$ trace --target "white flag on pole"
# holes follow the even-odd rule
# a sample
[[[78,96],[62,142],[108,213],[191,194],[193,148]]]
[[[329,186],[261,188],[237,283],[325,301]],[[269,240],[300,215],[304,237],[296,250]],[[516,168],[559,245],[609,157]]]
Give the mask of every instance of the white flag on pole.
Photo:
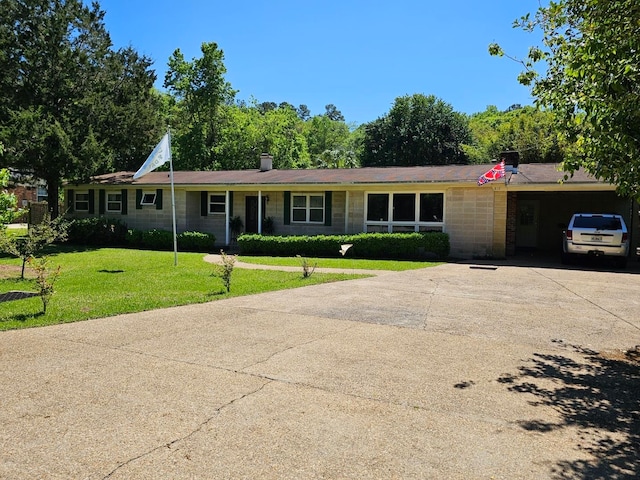
[[[171,156],[169,140],[169,133],[167,133],[157,145],[144,163],[134,175],[133,178],[135,180],[152,171],[169,161]]]

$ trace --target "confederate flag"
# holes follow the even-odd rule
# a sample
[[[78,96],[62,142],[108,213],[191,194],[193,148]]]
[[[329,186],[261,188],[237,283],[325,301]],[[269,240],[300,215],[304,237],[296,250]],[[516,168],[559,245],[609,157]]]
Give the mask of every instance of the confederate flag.
[[[505,164],[503,159],[500,163],[484,174],[479,177],[477,181],[478,187],[488,182],[492,181],[497,180],[505,176]]]

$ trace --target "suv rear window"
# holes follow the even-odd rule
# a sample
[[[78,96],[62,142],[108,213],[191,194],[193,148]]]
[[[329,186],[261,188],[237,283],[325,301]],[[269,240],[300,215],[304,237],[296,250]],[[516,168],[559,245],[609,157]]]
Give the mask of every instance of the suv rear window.
[[[622,226],[619,218],[604,217],[598,216],[575,216],[573,227],[576,228],[592,228],[600,230],[621,230]]]

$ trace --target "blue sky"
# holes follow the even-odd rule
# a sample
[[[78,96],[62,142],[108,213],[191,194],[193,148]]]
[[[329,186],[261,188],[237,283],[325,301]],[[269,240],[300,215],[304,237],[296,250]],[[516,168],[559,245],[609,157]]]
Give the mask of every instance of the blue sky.
[[[153,60],[158,77],[157,86],[162,87],[168,58],[179,47],[187,60],[201,56],[200,47],[203,42],[216,42],[225,55],[226,78],[238,92],[237,99],[307,104],[312,115],[324,113],[326,104],[334,104],[343,114],[348,123],[359,124],[372,121],[388,113],[396,97],[418,93],[435,96],[450,104],[457,111],[470,114],[482,111],[490,104],[502,110],[516,103],[524,105],[533,103],[528,89],[518,84],[516,78],[522,68],[510,59],[488,56],[488,44],[498,41],[509,54],[523,57],[538,37],[512,27],[513,20],[537,8],[539,0],[388,0],[305,0],[181,0],[100,0],[100,6],[106,12],[105,23],[116,48],[130,45]]]

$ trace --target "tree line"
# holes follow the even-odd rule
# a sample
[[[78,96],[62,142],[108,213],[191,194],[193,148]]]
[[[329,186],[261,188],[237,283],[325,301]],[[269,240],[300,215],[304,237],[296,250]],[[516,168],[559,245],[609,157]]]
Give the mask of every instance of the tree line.
[[[537,88],[546,108],[515,105],[503,112],[490,105],[484,112],[468,115],[454,111],[451,105],[433,95],[415,94],[398,97],[386,115],[359,126],[348,124],[336,105],[327,104],[324,112],[313,115],[306,105],[236,100],[236,92],[225,77],[224,53],[215,42],[202,43],[199,57],[187,60],[178,48],[171,55],[161,91],[153,87],[157,79],[151,60],[130,47],[115,50],[104,22],[104,13],[96,1],[87,7],[81,0],[3,0],[0,4],[0,140],[5,152],[0,155],[0,167],[10,166],[46,180],[49,198],[57,198],[62,181],[83,181],[93,174],[137,170],[167,128],[171,128],[174,165],[175,170],[220,170],[257,168],[261,152],[273,154],[275,168],[352,168],[369,166],[488,163],[505,150],[519,150],[522,162],[561,162],[572,153],[570,167],[580,167],[574,154],[581,144],[559,127],[567,115],[552,97],[543,97],[543,86]],[[502,53],[498,46],[492,46],[491,53]]]

